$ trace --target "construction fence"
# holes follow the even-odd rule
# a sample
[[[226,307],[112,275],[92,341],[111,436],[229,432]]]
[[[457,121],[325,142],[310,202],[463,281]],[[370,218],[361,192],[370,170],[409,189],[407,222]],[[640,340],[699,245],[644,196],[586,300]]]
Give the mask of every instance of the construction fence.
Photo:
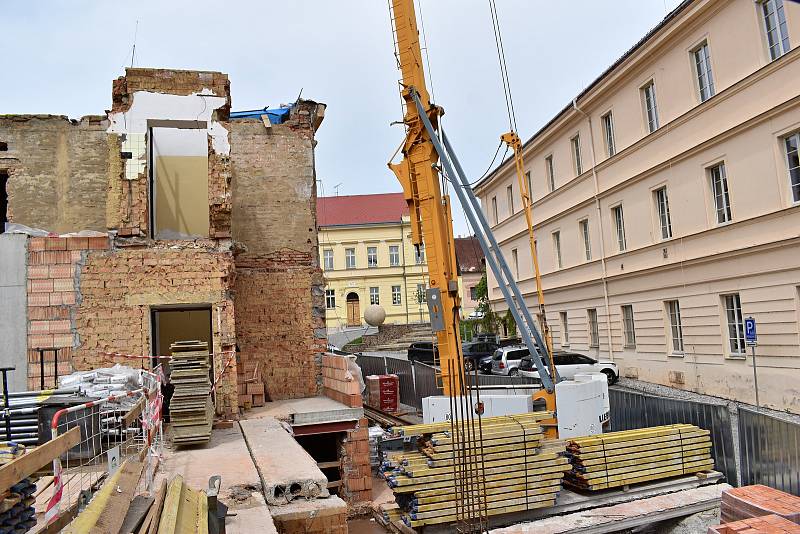
[[[800,425],[747,408],[738,408],[738,421],[741,462],[741,485],[762,484],[796,495],[800,497]]]

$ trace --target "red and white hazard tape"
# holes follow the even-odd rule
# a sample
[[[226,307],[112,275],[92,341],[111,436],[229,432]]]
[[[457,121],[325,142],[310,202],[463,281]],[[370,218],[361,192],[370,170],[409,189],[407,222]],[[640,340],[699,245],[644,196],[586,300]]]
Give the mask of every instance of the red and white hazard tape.
[[[138,355],[115,352],[105,351],[99,351],[99,354],[106,356],[117,358],[140,359],[150,360],[151,359],[171,359],[173,356],[160,356]],[[210,353],[211,356],[224,355],[224,354],[235,353],[235,350],[228,350],[215,353]]]

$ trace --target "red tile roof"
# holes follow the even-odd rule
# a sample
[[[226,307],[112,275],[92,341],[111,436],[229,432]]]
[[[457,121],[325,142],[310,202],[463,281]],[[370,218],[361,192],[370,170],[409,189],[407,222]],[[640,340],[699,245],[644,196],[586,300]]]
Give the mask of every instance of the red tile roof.
[[[385,193],[381,194],[357,195],[326,197],[317,197],[317,223],[319,227],[349,225],[360,225],[393,222],[400,222],[403,215],[408,215],[408,209],[402,193]]]
[[[484,255],[476,237],[472,236],[461,238],[462,237],[455,238],[454,242],[457,260],[459,267],[461,273],[480,272],[484,272],[485,268],[483,263]]]

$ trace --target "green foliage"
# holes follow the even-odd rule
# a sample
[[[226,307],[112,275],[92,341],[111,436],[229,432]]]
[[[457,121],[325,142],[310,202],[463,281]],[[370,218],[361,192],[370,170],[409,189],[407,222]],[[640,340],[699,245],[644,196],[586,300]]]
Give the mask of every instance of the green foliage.
[[[516,337],[517,333],[517,326],[513,316],[509,310],[507,310],[503,320],[505,326],[507,331],[508,337]]]

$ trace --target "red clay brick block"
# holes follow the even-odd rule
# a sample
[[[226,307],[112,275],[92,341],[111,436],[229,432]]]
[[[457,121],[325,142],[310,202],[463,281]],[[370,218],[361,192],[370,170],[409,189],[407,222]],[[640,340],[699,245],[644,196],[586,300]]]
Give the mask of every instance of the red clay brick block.
[[[56,264],[54,265],[49,265],[48,273],[50,278],[73,278],[75,269],[73,264]]]
[[[92,250],[105,250],[109,249],[109,237],[88,237],[88,248]]]
[[[81,250],[88,249],[88,237],[69,237],[67,241],[67,250]]]
[[[51,251],[62,251],[67,249],[67,239],[59,237],[49,237],[51,238],[46,238],[45,249]]]
[[[29,239],[28,244],[28,252],[43,251],[46,249],[46,242],[47,238],[41,237],[34,237]]]
[[[49,293],[28,293],[28,306],[50,306]]]
[[[53,280],[49,279],[38,279],[34,280],[29,280],[29,291],[32,293],[48,293],[53,291]]]
[[[49,270],[47,265],[28,265],[28,279],[43,279],[48,278],[49,274]]]

